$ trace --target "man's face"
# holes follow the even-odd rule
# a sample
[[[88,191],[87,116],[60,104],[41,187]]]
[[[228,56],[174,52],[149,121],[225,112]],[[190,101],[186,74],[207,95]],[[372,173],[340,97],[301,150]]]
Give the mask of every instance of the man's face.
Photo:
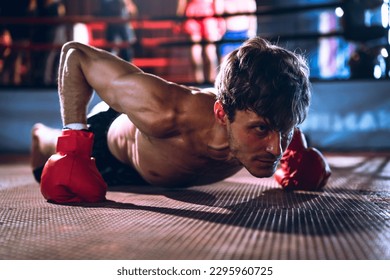
[[[292,128],[288,131],[279,132],[271,129],[268,121],[251,111],[246,110],[244,111],[237,111],[233,122],[226,120],[226,125],[229,141],[230,149],[233,156],[240,161],[247,170],[255,177],[269,177],[273,175],[277,167],[283,153],[286,149],[291,140],[294,128]]]

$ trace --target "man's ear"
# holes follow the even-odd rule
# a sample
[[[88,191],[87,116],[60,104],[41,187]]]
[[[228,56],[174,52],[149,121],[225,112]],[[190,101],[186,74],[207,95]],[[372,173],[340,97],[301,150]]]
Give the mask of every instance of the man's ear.
[[[225,125],[226,123],[227,116],[220,101],[218,100],[217,100],[214,105],[214,115],[216,119],[217,119],[220,124]]]

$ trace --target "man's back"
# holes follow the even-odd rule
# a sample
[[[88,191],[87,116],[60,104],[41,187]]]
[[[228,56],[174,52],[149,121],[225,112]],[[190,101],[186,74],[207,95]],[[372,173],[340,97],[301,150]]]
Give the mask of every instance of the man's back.
[[[230,153],[226,139],[216,128],[213,107],[216,98],[208,92],[189,93],[183,86],[183,95],[190,95],[182,102],[177,114],[177,130],[162,137],[154,137],[140,131],[129,119],[126,115],[119,116],[110,127],[108,134],[108,144],[112,153],[123,162],[129,164],[135,168],[145,180],[155,185],[182,186],[215,182],[232,175],[241,169],[237,161],[230,159]]]

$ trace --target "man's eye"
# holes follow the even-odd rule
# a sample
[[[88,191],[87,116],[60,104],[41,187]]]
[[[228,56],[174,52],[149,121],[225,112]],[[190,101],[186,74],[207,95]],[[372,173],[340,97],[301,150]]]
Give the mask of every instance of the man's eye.
[[[268,126],[264,125],[260,125],[256,127],[256,128],[258,132],[263,132],[261,133],[268,131]]]

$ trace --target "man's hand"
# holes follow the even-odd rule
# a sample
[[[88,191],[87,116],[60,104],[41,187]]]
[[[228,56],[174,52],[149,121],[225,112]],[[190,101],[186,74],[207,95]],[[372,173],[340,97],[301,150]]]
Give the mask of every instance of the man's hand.
[[[275,173],[274,177],[281,186],[287,190],[319,190],[325,186],[331,174],[331,170],[326,160],[318,150],[314,148],[308,148],[304,134],[297,128],[294,133],[292,141],[285,152],[280,162],[280,168]]]
[[[78,130],[65,130],[58,138],[57,149],[57,153],[51,156],[46,163],[44,167],[41,179],[41,193],[48,201],[58,203],[75,203],[86,202],[91,203],[105,201],[105,197],[107,186],[96,167],[95,162],[91,155],[94,135],[90,132]]]

